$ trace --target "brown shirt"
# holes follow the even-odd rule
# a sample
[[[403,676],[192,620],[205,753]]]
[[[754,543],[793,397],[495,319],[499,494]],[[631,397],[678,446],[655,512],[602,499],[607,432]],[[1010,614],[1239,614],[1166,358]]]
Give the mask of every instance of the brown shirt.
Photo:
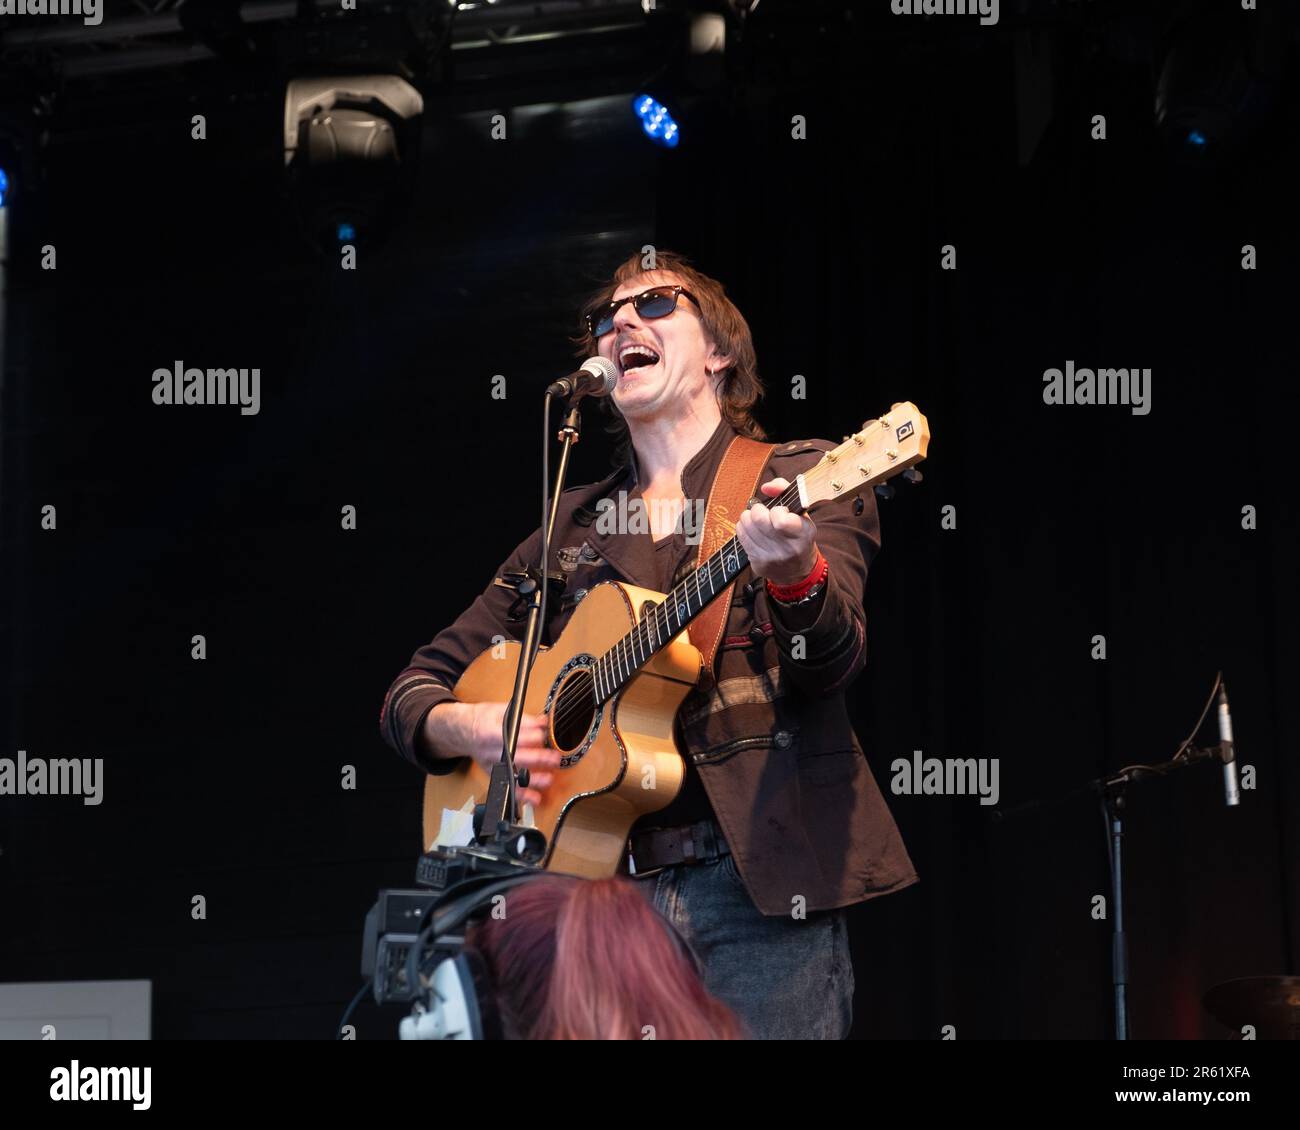
[[[864,579],[881,542],[874,496],[869,491],[858,499],[815,508],[816,542],[830,563],[825,594],[807,605],[789,608],[775,604],[748,567],[737,578],[726,628],[711,674],[685,698],[676,720],[679,742],[699,791],[678,800],[707,799],[731,847],[738,870],[755,904],[767,915],[787,915],[796,904],[813,911],[852,904],[911,885],[918,878],[849,722],[844,692],[865,664]],[[679,533],[657,549],[651,533],[620,533],[597,523],[600,500],[640,497],[635,460],[600,482],[566,490],[560,499],[549,566],[569,577],[564,599],[549,605],[543,643],[553,643],[590,587],[615,578],[665,593],[682,571],[692,566],[696,549]],[[415,654],[390,688],[379,720],[384,738],[402,755],[430,773],[448,772],[454,761],[433,758],[419,743],[425,716],[436,704],[454,699],[451,689],[465,668],[500,635],[520,640],[524,622],[508,622],[513,592],[490,583],[468,610]],[[687,500],[705,499],[734,430],[724,421],[682,471],[682,493]],[[761,479],[794,477],[813,466],[835,443],[808,439],[777,446]],[[499,572],[538,562],[540,529],[518,546]],[[664,824],[668,810],[643,819],[640,826]]]

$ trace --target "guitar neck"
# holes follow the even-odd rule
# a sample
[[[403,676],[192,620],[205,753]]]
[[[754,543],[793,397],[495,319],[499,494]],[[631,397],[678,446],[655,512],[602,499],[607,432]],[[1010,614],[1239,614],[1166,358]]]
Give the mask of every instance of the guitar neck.
[[[898,402],[886,414],[868,422],[801,475],[779,497],[762,500],[767,509],[779,505],[800,514],[819,503],[846,499],[902,473],[915,483],[921,476],[911,468],[926,457],[930,436],[928,422],[912,402]],[[603,703],[616,693],[730,584],[748,564],[748,558],[737,537],[733,536],[643,616],[642,620],[613,647],[596,661],[592,674],[597,703]]]
[[[597,703],[602,703],[614,695],[730,584],[750,562],[738,538],[733,536],[668,593],[663,601],[651,609],[637,625],[595,662],[593,673]],[[792,484],[782,495],[762,501],[768,509],[781,504],[794,512],[802,512],[797,484]]]

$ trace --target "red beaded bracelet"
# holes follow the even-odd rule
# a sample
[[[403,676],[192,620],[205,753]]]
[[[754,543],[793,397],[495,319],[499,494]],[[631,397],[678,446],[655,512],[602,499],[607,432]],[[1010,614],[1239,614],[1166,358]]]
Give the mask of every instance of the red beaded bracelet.
[[[811,571],[802,581],[789,585],[777,585],[770,581],[766,581],[766,588],[772,598],[782,603],[794,603],[805,597],[817,586],[824,582],[828,574],[829,563],[818,547],[817,558]]]

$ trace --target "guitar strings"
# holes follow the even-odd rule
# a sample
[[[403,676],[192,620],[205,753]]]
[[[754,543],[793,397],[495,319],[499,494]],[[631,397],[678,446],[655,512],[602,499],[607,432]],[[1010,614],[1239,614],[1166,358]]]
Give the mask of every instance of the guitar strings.
[[[676,635],[713,599],[703,601],[701,580],[707,578],[712,590],[715,577],[725,577],[725,561],[729,553],[739,557],[744,551],[734,535],[690,575],[666,595],[665,599],[597,661],[616,664],[616,676],[609,681],[612,685],[609,697],[627,681],[659,648],[658,638],[662,629],[671,630],[667,617],[669,609],[690,600],[689,585],[695,579],[697,597],[701,597],[701,607],[678,624]],[[789,507],[798,500],[798,484],[793,484],[779,496],[763,500],[762,505],[769,509],[778,505]],[[641,650],[649,649],[644,661],[637,658],[637,643],[645,645]],[[648,625],[654,625],[655,636],[652,640],[648,634]],[[623,667],[628,667],[627,675],[623,675]],[[714,561],[720,564],[715,570]]]
[[[662,629],[669,628],[666,609],[679,603],[671,598],[678,588],[683,588],[686,599],[690,600],[689,579],[675,588],[660,605],[656,605],[634,629],[621,639],[612,651],[622,651],[622,658],[631,660],[631,669],[626,675],[627,680],[644,663],[648,663],[661,646],[658,642]],[[591,685],[581,694],[567,694],[562,690],[553,709],[554,724],[563,727],[568,725],[579,712],[593,712],[599,705],[595,691],[595,666],[584,670]],[[737,540],[733,537],[708,560],[707,571],[711,585],[716,572],[712,561],[724,562],[730,546]],[[699,574],[707,566],[701,566],[692,575],[696,581],[697,595],[702,596],[702,581]],[[703,603],[684,623],[688,623],[704,607]],[[737,543],[731,551],[739,556],[741,549]],[[639,650],[645,653],[644,660],[637,659]],[[619,668],[619,686],[625,681]],[[725,577],[725,564],[721,572]],[[605,656],[595,662],[600,663]]]
[[[713,591],[715,578],[726,585],[726,560],[729,555],[739,558],[745,552],[734,535],[690,575],[667,594],[664,601],[654,607],[651,612],[596,662],[607,664],[604,671],[611,686],[606,700],[625,684],[661,647],[659,637],[666,630],[675,635],[680,633],[718,593],[712,591],[709,601],[703,600],[702,583],[707,579]],[[674,633],[668,619],[669,611],[691,600],[690,586],[693,580],[701,606],[680,622]],[[777,505],[789,506],[798,500],[798,485],[792,485],[781,496],[763,500],[762,504],[769,509]],[[638,659],[638,651],[646,652],[645,659]],[[737,574],[743,569],[742,565],[736,570]],[[649,636],[652,628],[655,636]]]
[[[553,708],[553,731],[567,728],[568,724],[585,713],[594,714],[596,707],[592,674],[589,668],[582,668],[566,682],[557,695]],[[585,729],[577,745],[581,745],[586,736]]]
[[[701,573],[707,578],[712,589],[716,560],[721,566],[721,576],[725,577],[725,561],[729,552],[738,556],[744,551],[734,535],[680,584],[676,586],[631,630],[589,668],[584,668],[560,690],[552,709],[552,732],[558,727],[566,727],[581,713],[592,713],[638,671],[643,664],[649,662],[662,646],[658,641],[663,628],[672,631],[667,618],[667,610],[683,602],[673,598],[680,588],[687,603],[690,599],[689,588],[691,580],[695,580],[697,595],[702,598]],[[596,668],[612,655],[617,666],[617,677],[606,680],[612,687],[602,701],[596,693]],[[762,505],[769,509],[779,505],[789,507],[798,500],[798,484],[793,484],[779,496],[762,500]],[[678,634],[716,597],[716,592],[680,625],[674,635]],[[637,660],[637,643],[641,643],[646,659]],[[626,678],[622,673],[626,659],[632,660]],[[583,680],[582,690],[576,690],[579,679]]]

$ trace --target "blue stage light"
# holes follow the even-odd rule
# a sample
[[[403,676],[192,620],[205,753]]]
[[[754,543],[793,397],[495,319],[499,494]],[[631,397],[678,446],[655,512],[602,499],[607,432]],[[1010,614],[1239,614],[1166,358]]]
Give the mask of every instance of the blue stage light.
[[[344,242],[354,240],[356,236],[355,228],[351,223],[341,222],[337,226],[337,237],[340,242]]]
[[[1186,140],[1189,145],[1198,148],[1204,148],[1207,144],[1207,139],[1200,131],[1194,129],[1188,133]]]
[[[676,147],[680,139],[680,129],[666,106],[648,94],[639,94],[633,100],[633,108],[641,122],[643,130],[647,136],[657,144],[670,148]]]
[[[9,185],[9,179],[5,170],[0,167],[0,206],[4,205],[8,193]]]

